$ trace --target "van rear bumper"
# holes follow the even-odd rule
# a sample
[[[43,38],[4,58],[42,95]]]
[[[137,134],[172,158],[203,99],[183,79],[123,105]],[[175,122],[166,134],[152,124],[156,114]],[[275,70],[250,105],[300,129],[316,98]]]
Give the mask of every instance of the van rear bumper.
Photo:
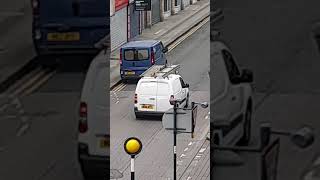
[[[97,54],[99,51],[100,50],[95,48],[91,46],[68,45],[41,45],[37,44],[36,46],[36,50],[39,56],[40,55],[56,55],[64,54],[62,55],[73,54]]]
[[[137,80],[141,78],[140,75],[121,75],[121,79],[126,80]]]
[[[82,151],[84,150],[79,148],[81,148],[79,145],[78,158],[82,172],[83,172],[84,176],[89,177],[109,177],[110,175],[109,171],[110,165],[109,166],[110,161],[110,157],[108,156],[94,156],[90,155],[86,152]]]
[[[165,112],[148,111],[139,111],[135,106],[134,111],[136,116],[162,116]]]

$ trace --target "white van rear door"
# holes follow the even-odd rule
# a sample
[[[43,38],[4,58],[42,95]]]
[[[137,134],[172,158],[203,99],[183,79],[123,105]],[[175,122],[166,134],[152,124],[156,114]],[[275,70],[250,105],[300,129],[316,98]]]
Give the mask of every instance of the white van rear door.
[[[157,111],[160,112],[164,112],[170,109],[171,108],[170,101],[169,103],[171,93],[170,92],[169,84],[166,82],[160,82],[162,81],[158,82],[157,95]]]
[[[104,156],[109,156],[109,136],[110,138],[109,128],[110,122],[109,124],[108,108],[109,96],[107,92],[107,87],[109,87],[107,79],[108,76],[107,71],[107,66],[103,67],[104,66],[97,66],[97,67],[93,81],[90,91],[90,98],[88,102],[88,129],[90,138],[89,147],[89,152],[91,155]]]
[[[138,107],[138,111],[156,111],[157,107],[157,102],[156,104],[157,98],[156,100],[157,92],[157,81],[153,80],[149,80],[151,81],[142,81],[139,86],[137,92]]]

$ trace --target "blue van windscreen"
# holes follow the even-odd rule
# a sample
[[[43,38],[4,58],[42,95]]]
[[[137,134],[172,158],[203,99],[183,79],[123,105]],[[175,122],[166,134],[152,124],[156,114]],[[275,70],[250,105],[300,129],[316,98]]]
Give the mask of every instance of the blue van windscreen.
[[[124,60],[131,61],[140,60],[144,60],[149,59],[149,53],[148,49],[141,49],[135,50],[137,49],[126,49],[128,50],[124,50]]]
[[[41,1],[40,6],[40,10],[41,18],[44,19],[49,19],[53,20],[57,18],[61,18],[82,17],[106,17],[110,14],[108,12],[109,6],[109,2],[105,0],[74,0],[76,1],[70,0],[59,0],[51,1],[47,0],[45,1]]]

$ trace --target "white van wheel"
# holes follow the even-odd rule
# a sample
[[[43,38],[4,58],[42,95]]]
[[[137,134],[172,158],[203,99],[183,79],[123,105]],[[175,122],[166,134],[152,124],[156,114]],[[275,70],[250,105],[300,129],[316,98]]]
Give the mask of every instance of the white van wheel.
[[[189,93],[187,96],[186,103],[184,107],[184,108],[188,108],[189,104]]]

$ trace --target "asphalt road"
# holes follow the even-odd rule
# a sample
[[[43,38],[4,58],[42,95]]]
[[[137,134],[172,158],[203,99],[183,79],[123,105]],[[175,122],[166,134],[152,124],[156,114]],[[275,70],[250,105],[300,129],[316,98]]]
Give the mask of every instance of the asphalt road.
[[[133,110],[133,100],[135,84],[128,84],[122,91],[114,91],[110,93],[111,116],[111,168],[118,171],[123,174],[124,179],[129,179],[130,173],[130,156],[126,154],[123,148],[123,144],[127,137],[136,136],[143,142],[143,149],[136,159],[135,166],[136,178],[140,180],[161,179],[172,179],[173,173],[173,134],[163,129],[161,120],[148,117],[142,120],[136,120]],[[200,102],[209,101],[210,97],[209,90],[210,86],[208,72],[210,70],[209,63],[210,60],[209,55],[210,48],[209,39],[209,23],[206,24],[183,42],[168,54],[168,61],[173,64],[181,64],[180,74],[184,77],[185,81],[190,84],[191,95],[190,100]],[[192,139],[190,134],[178,134],[177,147],[178,165],[177,172],[178,178],[185,179],[210,179],[209,174],[210,163],[209,162],[209,143],[205,139],[209,131],[209,108],[205,109],[198,108],[198,113],[196,130],[194,139]]]
[[[296,180],[300,179],[301,175],[314,156],[318,153],[320,145],[319,137],[320,117],[319,113],[320,95],[320,84],[319,80],[320,74],[320,59],[316,44],[312,36],[311,30],[313,23],[319,19],[320,15],[318,8],[320,3],[314,0],[303,3],[300,1],[261,1],[249,0],[243,1],[229,0],[224,2],[224,22],[219,25],[224,39],[227,40],[233,51],[239,64],[254,71],[255,84],[254,84],[256,92],[255,97],[256,107],[254,116],[254,129],[257,129],[258,123],[267,121],[271,122],[273,127],[277,129],[288,130],[294,130],[304,125],[308,125],[314,128],[316,136],[316,143],[310,148],[302,150],[296,147],[286,138],[281,139],[278,179],[285,179]],[[258,136],[255,130],[253,144],[257,141]],[[240,177],[234,177],[235,180]]]

